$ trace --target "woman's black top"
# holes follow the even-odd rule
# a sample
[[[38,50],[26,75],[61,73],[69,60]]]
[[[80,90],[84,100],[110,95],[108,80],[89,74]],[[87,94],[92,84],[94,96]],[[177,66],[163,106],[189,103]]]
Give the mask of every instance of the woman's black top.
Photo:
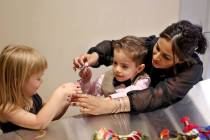
[[[153,48],[158,39],[158,38],[154,36],[145,37],[145,44],[148,48],[148,54],[146,58],[145,65],[145,72],[150,75],[151,81],[151,86],[145,90],[141,90],[129,91],[128,95],[130,102],[131,108],[131,112],[134,113],[146,112],[151,111],[165,107],[166,107],[182,99],[193,86],[201,80],[202,80],[203,66],[202,62],[197,54],[193,54],[192,58],[193,57],[196,61],[196,63],[189,65],[185,63],[175,65],[175,67],[168,69],[157,69],[152,66],[152,58]],[[112,64],[113,52],[112,41],[105,40],[89,50],[88,53],[97,52],[99,55],[99,59],[98,63],[95,67],[102,65],[108,66]]]

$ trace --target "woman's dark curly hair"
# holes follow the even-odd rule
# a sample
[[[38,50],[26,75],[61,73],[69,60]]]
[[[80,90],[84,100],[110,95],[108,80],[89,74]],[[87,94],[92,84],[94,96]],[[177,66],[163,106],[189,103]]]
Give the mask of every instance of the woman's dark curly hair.
[[[207,48],[207,41],[205,37],[202,32],[202,27],[198,25],[195,25],[185,20],[181,20],[180,22],[174,23],[166,28],[163,32],[160,33],[160,37],[164,38],[168,40],[172,40],[172,47],[173,53],[177,55],[181,61],[186,62],[190,64],[194,63],[195,61],[193,58],[193,54],[196,53],[200,54],[204,54]]]

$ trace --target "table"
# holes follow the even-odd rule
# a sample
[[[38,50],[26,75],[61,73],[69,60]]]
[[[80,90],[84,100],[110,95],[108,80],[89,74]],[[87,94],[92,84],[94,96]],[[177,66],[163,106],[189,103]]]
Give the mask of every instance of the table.
[[[20,130],[2,135],[0,139],[11,140],[25,140],[29,139],[52,140],[91,140],[93,133],[97,130],[102,127],[110,128],[120,134],[127,134],[134,130],[138,130],[142,133],[154,139],[159,137],[159,133],[162,129],[167,128],[171,130],[176,130],[182,133],[183,124],[180,123],[180,119],[184,116],[190,116],[191,121],[199,125],[204,126],[210,125],[210,88],[210,79],[207,79],[196,84],[188,93],[185,98],[177,103],[166,108],[147,113],[141,113],[137,115],[133,115],[128,113],[113,114],[109,115],[93,116],[82,115],[80,114],[67,118],[52,122],[49,126],[44,132],[42,131]],[[45,132],[44,136],[40,136]]]

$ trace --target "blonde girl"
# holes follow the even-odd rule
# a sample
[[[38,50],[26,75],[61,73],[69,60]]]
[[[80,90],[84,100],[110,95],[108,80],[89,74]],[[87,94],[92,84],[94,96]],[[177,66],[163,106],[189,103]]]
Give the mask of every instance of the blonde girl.
[[[42,101],[41,97],[37,94],[37,90],[40,86],[42,82],[42,76],[47,67],[47,62],[45,58],[39,52],[32,48],[27,46],[21,45],[9,45],[3,49],[0,55],[0,116],[1,128],[4,133],[8,132],[22,128],[37,129],[45,129],[52,120],[60,118],[64,113],[68,107],[71,94],[80,93],[81,91],[77,84],[67,83],[60,86],[55,90],[49,100],[44,104]]]

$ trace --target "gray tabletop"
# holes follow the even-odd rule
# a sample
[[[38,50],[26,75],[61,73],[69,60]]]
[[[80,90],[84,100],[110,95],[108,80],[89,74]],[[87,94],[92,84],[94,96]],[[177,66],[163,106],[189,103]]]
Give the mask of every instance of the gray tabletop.
[[[133,115],[128,113],[124,113],[107,115],[96,116],[78,115],[52,122],[46,130],[42,131],[21,130],[1,135],[0,139],[11,140],[25,140],[29,139],[58,140],[91,140],[94,132],[100,128],[105,127],[113,130],[120,134],[127,134],[134,130],[138,130],[143,134],[148,136],[154,139],[159,137],[159,134],[162,129],[167,128],[170,130],[174,130],[182,132],[183,124],[180,123],[180,119],[184,116],[189,116],[191,121],[199,125],[204,126],[210,125],[210,93],[208,93],[210,90],[210,79],[208,79],[199,83],[192,88],[184,99],[177,103],[167,108],[162,109],[147,113],[141,113],[137,115]]]

